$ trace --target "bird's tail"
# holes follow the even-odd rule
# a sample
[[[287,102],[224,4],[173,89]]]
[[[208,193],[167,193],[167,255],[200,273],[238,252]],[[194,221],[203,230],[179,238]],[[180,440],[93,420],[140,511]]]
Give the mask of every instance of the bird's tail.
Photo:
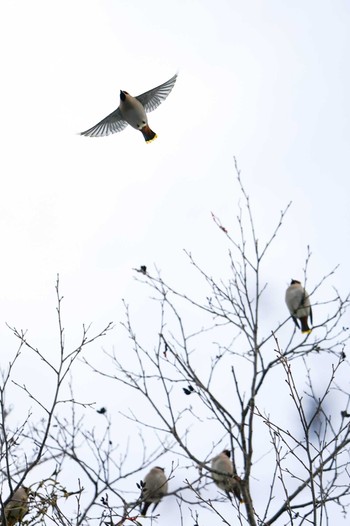
[[[301,326],[301,332],[304,334],[309,334],[312,332],[312,328],[311,330],[308,325],[307,316],[300,318]]]
[[[144,138],[147,143],[152,141],[156,139],[157,137],[156,133],[152,131],[148,125],[146,125],[140,130],[142,133]]]
[[[151,503],[149,502],[144,502],[144,503],[141,510],[141,516],[146,516],[148,509]]]

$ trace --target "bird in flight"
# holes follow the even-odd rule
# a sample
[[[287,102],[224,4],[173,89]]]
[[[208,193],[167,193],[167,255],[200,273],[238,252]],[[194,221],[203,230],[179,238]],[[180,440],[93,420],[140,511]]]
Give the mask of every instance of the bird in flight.
[[[93,137],[101,137],[122,131],[128,124],[142,133],[146,142],[150,142],[158,137],[156,133],[152,131],[148,124],[146,113],[154,110],[165,100],[172,90],[177,79],[177,73],[173,77],[164,83],[136,97],[131,96],[127,91],[120,90],[120,104],[118,108],[94,126],[81,133],[81,135]]]

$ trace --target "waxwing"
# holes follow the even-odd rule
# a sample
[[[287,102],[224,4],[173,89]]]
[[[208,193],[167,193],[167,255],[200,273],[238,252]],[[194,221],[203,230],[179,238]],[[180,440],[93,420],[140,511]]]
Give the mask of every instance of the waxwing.
[[[143,506],[141,511],[141,515],[144,516],[146,515],[149,507],[154,502],[153,511],[154,511],[159,503],[161,499],[167,492],[168,488],[168,484],[166,476],[163,468],[157,466],[157,467],[152,468],[145,478],[143,482],[143,487],[142,491],[141,496],[143,502]]]
[[[308,316],[312,324],[312,311],[308,294],[299,281],[293,279],[289,287],[287,288],[285,296],[285,300],[290,313],[297,327],[299,328],[298,318],[300,320],[301,326],[301,332],[307,334],[311,333],[311,330],[308,325]]]
[[[5,506],[4,511],[7,526],[14,526],[17,522],[21,522],[29,510],[28,503],[28,499],[30,491],[29,488],[22,486],[16,490],[11,498]]]
[[[154,110],[167,98],[174,86],[177,78],[177,73],[173,77],[163,84],[144,93],[136,97],[131,96],[128,92],[120,90],[120,104],[117,109],[93,127],[81,133],[83,135],[93,137],[100,137],[122,131],[128,124],[134,128],[141,131],[146,142],[154,140],[158,136],[149,128],[146,113]]]
[[[217,486],[225,492],[227,496],[231,499],[230,493],[233,492],[237,499],[241,502],[243,502],[241,497],[240,486],[240,479],[237,475],[234,468],[232,461],[230,459],[230,451],[224,449],[224,451],[212,459],[211,465],[212,471],[213,469],[212,475],[213,479]]]

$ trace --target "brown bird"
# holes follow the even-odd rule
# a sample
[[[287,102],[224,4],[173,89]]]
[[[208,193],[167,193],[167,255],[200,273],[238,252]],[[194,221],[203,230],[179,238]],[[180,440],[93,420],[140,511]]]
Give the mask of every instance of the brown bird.
[[[30,491],[28,487],[22,486],[16,490],[11,498],[5,506],[4,512],[7,526],[14,526],[18,522],[22,522],[23,518],[27,514],[29,510],[28,503],[28,499]]]
[[[224,451],[212,459],[211,465],[212,471],[213,469],[212,475],[213,479],[217,486],[225,492],[227,496],[231,499],[230,493],[234,493],[235,497],[241,502],[243,502],[241,496],[240,485],[240,479],[237,475],[234,468],[232,461],[230,459],[231,454],[229,450],[224,450]]]
[[[117,109],[93,127],[81,133],[83,135],[93,137],[100,137],[122,131],[128,124],[142,133],[146,142],[150,142],[158,137],[149,127],[146,112],[150,112],[154,110],[167,98],[174,86],[177,78],[177,73],[170,79],[161,85],[150,90],[136,97],[131,96],[127,91],[120,90],[120,104]]]
[[[285,300],[290,313],[297,327],[300,328],[298,321],[300,319],[301,327],[301,332],[305,334],[311,333],[312,329],[309,328],[308,323],[308,319],[309,317],[312,325],[312,310],[308,293],[306,291],[299,281],[292,279],[289,287],[287,288],[285,296]]]
[[[142,491],[141,496],[143,503],[141,514],[143,516],[145,516],[147,512],[150,505],[154,502],[153,511],[154,511],[162,498],[167,492],[168,488],[168,484],[166,476],[163,468],[157,466],[152,468],[145,478],[142,485],[143,487]]]

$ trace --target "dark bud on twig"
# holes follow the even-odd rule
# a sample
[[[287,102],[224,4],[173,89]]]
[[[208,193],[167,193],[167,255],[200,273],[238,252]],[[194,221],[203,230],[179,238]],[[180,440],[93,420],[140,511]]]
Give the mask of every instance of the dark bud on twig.
[[[349,413],[346,411],[341,411],[341,415],[343,418],[347,418],[350,417],[350,413]]]
[[[193,393],[194,392],[194,388],[190,385],[188,385],[188,388],[183,388],[184,393],[187,395],[189,395]]]
[[[99,408],[101,409],[96,410],[97,413],[102,415],[106,413],[107,411],[108,410],[104,407]]]
[[[145,276],[147,273],[147,267],[145,265],[141,265],[139,269],[133,269],[140,273],[144,274]]]
[[[163,354],[163,355],[166,359],[167,357],[168,346],[166,342],[164,340],[164,344],[165,348]]]
[[[101,501],[103,505],[108,506],[108,495],[107,493],[105,497],[102,496],[101,498]]]
[[[142,479],[139,483],[136,483],[137,487],[137,488],[141,490],[145,488],[145,483]]]

